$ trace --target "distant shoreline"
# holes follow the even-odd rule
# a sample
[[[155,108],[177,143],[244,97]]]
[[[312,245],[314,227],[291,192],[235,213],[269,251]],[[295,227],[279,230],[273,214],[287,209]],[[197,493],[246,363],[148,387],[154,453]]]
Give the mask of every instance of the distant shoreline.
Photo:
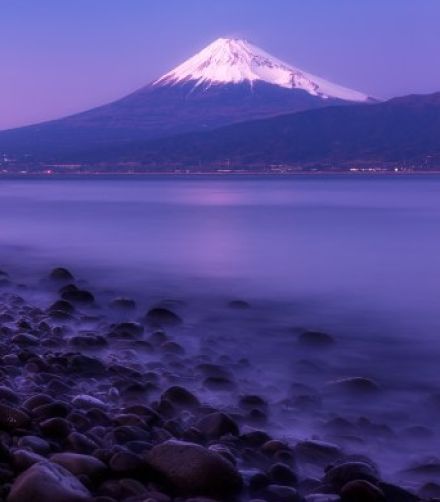
[[[425,175],[440,175],[440,168],[439,170],[387,171],[332,171],[324,170],[308,171],[286,172],[248,171],[238,170],[240,171],[184,171],[180,172],[172,171],[80,171],[63,172],[61,171],[45,172],[20,171],[16,172],[0,172],[0,178],[22,178],[37,177],[41,178],[62,177],[90,177],[111,176],[118,177],[141,176],[168,176],[172,177],[193,176],[215,176],[219,177],[240,176],[253,176],[286,177],[341,176],[366,177],[384,176],[395,177]]]

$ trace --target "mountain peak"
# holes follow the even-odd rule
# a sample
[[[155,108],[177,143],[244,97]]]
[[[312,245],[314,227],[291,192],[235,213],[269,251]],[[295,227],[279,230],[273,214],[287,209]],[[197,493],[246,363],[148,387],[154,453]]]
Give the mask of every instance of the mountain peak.
[[[247,41],[239,38],[225,38],[217,39],[194,56],[163,76],[153,83],[154,86],[173,85],[186,82],[194,82],[194,86],[208,87],[221,84],[234,84],[247,82],[251,85],[258,80],[284,88],[304,90],[310,94],[324,99],[335,98],[350,101],[364,102],[370,100],[367,95],[332,83],[288,64],[278,59]]]

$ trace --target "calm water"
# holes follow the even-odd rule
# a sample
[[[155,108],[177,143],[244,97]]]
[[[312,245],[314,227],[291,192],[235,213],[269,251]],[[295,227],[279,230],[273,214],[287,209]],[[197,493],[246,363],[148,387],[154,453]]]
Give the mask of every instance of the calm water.
[[[194,294],[218,291],[228,295],[302,301],[308,298],[351,312],[373,309],[378,313],[414,321],[429,332],[438,321],[437,311],[440,294],[440,177],[362,177],[348,176],[326,177],[150,177],[133,176],[127,177],[16,179],[0,179],[0,259],[6,267],[20,264],[19,274],[30,270],[44,270],[53,265],[64,264],[77,270],[92,270],[104,283],[169,291],[192,289]]]
[[[89,282],[94,292],[112,288],[119,293],[134,294],[142,309],[158,298],[178,299],[192,341],[218,356],[247,357],[251,362],[250,392],[257,390],[270,399],[282,399],[294,381],[324,390],[327,381],[348,376],[363,376],[374,379],[385,390],[381,401],[359,403],[327,402],[324,411],[329,418],[341,415],[355,421],[362,415],[399,433],[412,425],[423,425],[433,431],[435,439],[410,441],[406,435],[389,444],[377,433],[361,446],[379,460],[386,473],[404,467],[413,455],[437,454],[440,443],[440,406],[430,407],[432,395],[440,403],[438,364],[440,353],[440,176],[380,177],[337,176],[289,177],[131,177],[19,178],[0,178],[0,268],[6,268],[15,279],[37,284],[52,266],[68,266],[77,276]],[[328,330],[339,341],[334,352],[311,357],[298,351],[293,328],[304,327]],[[284,435],[306,436],[321,431],[321,416],[304,416],[302,422],[295,413],[284,415]],[[246,298],[253,308],[238,314],[225,307],[227,299]]]

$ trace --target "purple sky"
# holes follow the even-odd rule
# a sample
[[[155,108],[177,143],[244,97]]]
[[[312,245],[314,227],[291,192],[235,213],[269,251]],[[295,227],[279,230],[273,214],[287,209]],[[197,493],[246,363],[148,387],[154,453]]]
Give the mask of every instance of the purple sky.
[[[80,111],[118,98],[158,77],[220,36],[238,36],[246,38],[279,58],[337,83],[383,98],[404,94],[440,91],[440,66],[438,62],[440,47],[440,0],[148,0],[0,0],[0,129],[36,122]]]

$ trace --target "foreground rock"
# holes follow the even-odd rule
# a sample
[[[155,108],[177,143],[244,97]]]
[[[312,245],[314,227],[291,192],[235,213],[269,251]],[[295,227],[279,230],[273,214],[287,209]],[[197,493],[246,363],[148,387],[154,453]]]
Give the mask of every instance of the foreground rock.
[[[62,467],[50,462],[41,462],[34,465],[22,473],[15,481],[6,502],[23,502],[27,501],[44,502],[91,502],[91,495],[87,488],[76,478],[72,474]]]
[[[163,482],[170,484],[177,492],[188,495],[209,495],[215,497],[223,497],[235,495],[241,490],[242,480],[240,475],[233,465],[220,455],[197,444],[174,440],[170,440],[154,447],[149,453],[147,459],[149,464],[160,476]]]

